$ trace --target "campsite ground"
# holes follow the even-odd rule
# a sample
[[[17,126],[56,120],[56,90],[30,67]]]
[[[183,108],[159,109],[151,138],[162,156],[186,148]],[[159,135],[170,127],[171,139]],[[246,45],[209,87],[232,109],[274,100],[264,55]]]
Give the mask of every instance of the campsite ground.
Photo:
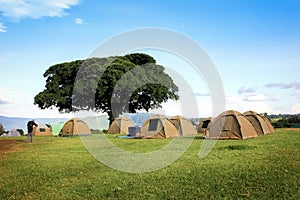
[[[243,198],[256,199],[300,199],[300,153],[300,130],[291,130],[279,129],[275,133],[241,141],[232,141],[228,140],[218,141],[213,150],[203,159],[199,159],[198,154],[203,140],[201,136],[197,136],[188,150],[176,162],[161,170],[142,174],[130,174],[114,170],[102,164],[93,158],[84,147],[78,137],[65,138],[57,137],[36,137],[32,144],[28,144],[25,137],[17,138],[0,138],[0,199],[103,199],[107,198],[116,199],[235,199]],[[118,146],[127,150],[140,152],[151,151],[158,149],[170,142],[170,139],[137,140],[133,139],[118,139],[113,135],[109,135],[110,140]]]

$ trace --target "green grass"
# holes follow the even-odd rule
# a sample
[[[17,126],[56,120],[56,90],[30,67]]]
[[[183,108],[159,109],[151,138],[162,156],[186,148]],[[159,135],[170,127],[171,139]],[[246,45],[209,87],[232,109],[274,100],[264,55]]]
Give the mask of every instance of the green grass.
[[[24,136],[16,142],[0,149],[0,199],[300,199],[300,131],[288,131],[280,128],[276,133],[242,141],[223,140],[217,142],[213,150],[203,159],[199,159],[198,154],[203,141],[202,137],[197,136],[188,150],[173,164],[163,169],[153,172],[138,174],[132,174],[114,170],[102,164],[93,158],[84,147],[79,138],[42,137],[36,138],[32,144],[27,144]],[[129,151],[144,152],[156,150],[169,143],[170,139],[152,140],[119,139],[114,136],[108,136],[114,144]]]

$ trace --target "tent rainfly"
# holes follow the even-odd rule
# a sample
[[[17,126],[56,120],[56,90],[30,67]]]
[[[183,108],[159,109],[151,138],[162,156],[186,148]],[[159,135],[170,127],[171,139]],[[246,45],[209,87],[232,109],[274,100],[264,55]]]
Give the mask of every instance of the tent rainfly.
[[[65,123],[61,131],[61,135],[64,136],[82,135],[90,135],[91,133],[90,129],[86,123],[82,120],[77,118],[72,118],[65,122]]]
[[[131,119],[128,118],[124,116],[117,118],[112,122],[112,123],[109,128],[107,133],[112,134],[128,134],[128,127],[130,127],[134,126],[134,124]]]
[[[267,134],[272,133],[273,127],[271,124],[268,124],[269,122],[265,120],[262,116],[257,113],[253,111],[248,111],[243,113],[248,119],[252,124],[258,134]]]
[[[238,140],[245,139],[255,137],[259,136],[258,135],[250,121],[246,118],[247,117],[238,111],[230,110],[222,113],[216,117],[212,123],[209,128],[209,133],[208,138],[211,139],[240,139]]]
[[[64,122],[61,122],[57,124],[51,124],[52,134],[54,136],[58,136],[61,132],[62,129],[64,125]]]
[[[141,128],[141,134],[142,134],[144,138],[171,138],[179,136],[179,134],[176,128],[169,119],[164,116],[160,115],[153,115],[153,116],[145,121]]]
[[[176,128],[180,136],[191,135],[196,135],[197,133],[197,132],[191,121],[186,118],[182,116],[175,116],[171,118],[170,119],[170,120]]]

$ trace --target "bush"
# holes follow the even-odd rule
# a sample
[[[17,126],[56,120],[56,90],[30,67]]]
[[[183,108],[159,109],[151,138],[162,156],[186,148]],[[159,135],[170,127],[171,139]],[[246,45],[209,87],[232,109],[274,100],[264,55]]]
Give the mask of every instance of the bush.
[[[300,114],[294,115],[286,114],[282,114],[284,115],[278,114],[280,115],[272,115],[272,118],[275,119],[279,119],[277,120],[272,120],[274,121],[272,123],[275,128],[288,128],[293,127],[298,124],[300,123]]]

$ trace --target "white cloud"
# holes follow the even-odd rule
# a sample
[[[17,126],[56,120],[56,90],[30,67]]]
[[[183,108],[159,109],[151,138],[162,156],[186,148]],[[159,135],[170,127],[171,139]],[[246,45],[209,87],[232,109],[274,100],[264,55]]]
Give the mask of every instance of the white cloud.
[[[47,109],[43,110],[38,108],[36,105],[31,104],[13,103],[15,104],[0,105],[1,111],[0,110],[0,115],[11,117],[16,117],[35,118],[69,118],[74,114],[70,113],[62,114],[57,111],[57,109]]]
[[[7,32],[7,27],[3,25],[5,24],[1,23],[0,24],[0,32]]]
[[[9,104],[9,102],[5,100],[0,99],[0,105]]]
[[[250,94],[246,94],[243,100],[244,101],[265,101],[267,99],[265,95],[263,94],[256,94],[252,93]]]
[[[154,114],[159,114],[169,116],[181,115],[189,118],[194,117],[208,117],[212,116],[213,111],[213,107],[212,102],[208,99],[203,99],[200,101],[196,101],[196,99],[182,99],[177,101],[171,100],[167,101],[169,102],[163,103],[161,104],[162,108],[154,109],[150,109],[152,110],[148,111]]]
[[[293,113],[297,113],[296,114],[300,113],[300,103],[296,103],[296,104],[292,106],[291,112]]]
[[[66,9],[70,9],[70,7],[78,4],[80,0],[0,0],[0,12],[2,12],[2,15],[6,17],[15,18],[13,19],[30,18],[53,17],[58,17],[62,16],[66,14],[65,11]]]
[[[26,92],[22,91],[18,91],[3,87],[0,86],[0,92],[1,96],[0,103],[0,115],[15,117],[28,117],[32,118],[45,117],[58,117],[69,116],[72,114],[61,114],[56,110],[58,109],[49,109],[43,110],[39,109],[36,105],[33,105],[32,99]],[[22,98],[19,97],[24,97]]]
[[[77,17],[74,21],[76,24],[81,25],[82,25],[84,21],[82,20],[84,19],[78,18]]]
[[[281,96],[279,95],[275,96],[271,96],[266,99],[269,101],[277,101],[281,99]]]
[[[259,113],[275,113],[275,110],[268,105],[266,101],[262,101],[262,99],[266,99],[266,96],[262,94],[258,94],[260,95],[254,95],[247,97],[250,99],[247,101],[245,101],[242,97],[234,95],[235,96],[227,96],[226,99],[226,110],[236,110],[242,113],[249,110],[252,110]]]

